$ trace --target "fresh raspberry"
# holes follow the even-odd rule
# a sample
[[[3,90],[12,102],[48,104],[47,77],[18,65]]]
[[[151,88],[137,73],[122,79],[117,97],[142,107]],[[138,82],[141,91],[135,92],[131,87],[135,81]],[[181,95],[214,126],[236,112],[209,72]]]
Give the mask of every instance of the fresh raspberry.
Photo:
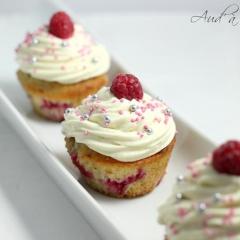
[[[112,83],[111,89],[110,89],[113,94],[119,99],[124,98],[130,100],[134,99],[138,100],[142,99],[143,95],[143,92],[142,87],[138,79],[138,78],[131,74],[118,74],[114,79]]]
[[[62,39],[66,39],[72,36],[74,31],[74,25],[70,17],[65,12],[61,11],[60,11],[56,13],[51,17],[51,18],[49,26],[49,33],[50,33],[57,37]]]
[[[213,152],[213,157],[212,164],[216,171],[227,174],[236,175],[240,176],[240,141],[235,140],[231,140],[223,144],[219,147]]]

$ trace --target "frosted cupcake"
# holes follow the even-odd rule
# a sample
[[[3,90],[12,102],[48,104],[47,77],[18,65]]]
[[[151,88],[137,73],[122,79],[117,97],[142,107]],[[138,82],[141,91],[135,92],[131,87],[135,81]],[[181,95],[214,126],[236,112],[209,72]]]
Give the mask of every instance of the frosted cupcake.
[[[187,175],[178,177],[176,186],[174,188],[173,193],[166,203],[160,207],[159,211],[160,215],[159,219],[161,223],[167,225],[167,239],[170,240],[232,240],[240,240],[240,141],[229,141],[215,150],[211,156],[197,160],[190,164],[187,169]]]
[[[41,27],[33,33],[28,33],[23,42],[19,46],[16,51],[19,68],[17,75],[23,87],[30,98],[36,112],[48,119],[58,121],[63,120],[63,115],[66,108],[73,107],[79,105],[82,99],[98,91],[101,87],[107,83],[107,76],[106,74],[109,69],[110,63],[110,59],[108,53],[102,45],[95,43],[91,36],[85,30],[81,25],[74,24],[68,15],[63,12],[57,12],[52,17],[49,24]]]
[[[82,176],[88,184],[90,186],[98,191],[113,197],[125,198],[129,198],[143,195],[153,190],[161,180],[164,175],[167,164],[175,142],[176,127],[170,111],[166,104],[159,100],[150,96],[142,91],[141,84],[135,76],[128,74],[119,74],[113,81],[111,88],[107,87],[103,87],[97,94],[90,96],[83,101],[81,105],[74,109],[68,109],[65,115],[65,120],[62,124],[66,142],[66,146],[74,164],[79,170]]]

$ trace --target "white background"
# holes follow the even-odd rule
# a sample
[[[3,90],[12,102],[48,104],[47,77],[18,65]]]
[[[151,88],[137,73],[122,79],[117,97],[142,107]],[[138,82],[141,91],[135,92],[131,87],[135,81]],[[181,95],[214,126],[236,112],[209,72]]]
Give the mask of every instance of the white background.
[[[230,138],[240,138],[240,112],[239,108],[240,98],[240,26],[234,27],[223,22],[219,24],[190,23],[190,16],[202,13],[206,8],[213,14],[219,14],[231,1],[192,1],[146,1],[142,0],[128,1],[76,1],[72,0],[67,2],[69,8],[77,13],[82,22],[109,50],[123,64],[132,72],[139,76],[146,85],[167,101],[176,112],[199,130],[215,142],[219,143]],[[71,239],[99,239],[66,198],[39,166],[34,158],[13,131],[3,119],[4,113],[0,113],[0,226],[0,239],[39,239]],[[17,66],[14,60],[14,48],[23,38],[26,31],[31,31],[39,25],[47,21],[54,8],[54,4],[65,4],[61,0],[49,5],[46,1],[28,0],[16,1],[1,1],[0,14],[1,43],[0,48],[0,83],[3,78],[14,79]]]

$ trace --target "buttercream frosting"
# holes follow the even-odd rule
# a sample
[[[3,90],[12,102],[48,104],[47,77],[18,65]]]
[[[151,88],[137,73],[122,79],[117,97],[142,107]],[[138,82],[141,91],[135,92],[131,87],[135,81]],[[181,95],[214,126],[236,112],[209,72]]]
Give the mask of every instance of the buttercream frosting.
[[[211,239],[216,240],[240,240],[240,177],[231,175],[220,174],[212,167],[211,160],[211,156],[200,159],[190,164],[187,169],[187,174],[182,181],[178,181],[174,188],[173,192],[169,199],[160,207],[159,212],[160,214],[159,221],[167,226],[167,234],[169,240],[207,240]]]
[[[24,41],[20,44],[16,50],[17,58],[20,70],[31,75],[32,77],[51,82],[58,82],[62,84],[69,84],[74,83],[94,77],[98,76],[107,72],[110,66],[110,59],[109,55],[103,46],[99,44],[97,44],[81,25],[75,24],[73,36],[67,39],[61,39],[53,35],[48,32],[48,26],[44,26],[40,28],[35,32],[31,34],[27,34]]]
[[[81,105],[74,109],[69,109],[65,115],[65,120],[62,124],[63,128],[63,133],[68,137],[74,137],[76,142],[85,144],[91,149],[97,152],[123,162],[130,162],[139,160],[150,156],[160,151],[170,144],[174,137],[176,132],[175,124],[170,111],[165,103],[149,96],[145,93],[142,100],[138,101],[134,99],[130,101],[126,99],[119,99],[114,96],[108,87],[103,87],[96,95],[90,96],[83,101]]]

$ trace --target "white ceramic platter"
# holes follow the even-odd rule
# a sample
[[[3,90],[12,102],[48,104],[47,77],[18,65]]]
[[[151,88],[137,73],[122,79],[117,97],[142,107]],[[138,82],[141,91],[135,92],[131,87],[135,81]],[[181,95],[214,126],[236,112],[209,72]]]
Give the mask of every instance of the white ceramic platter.
[[[6,113],[4,115],[18,133],[29,147],[43,167],[54,180],[62,190],[76,206],[90,224],[103,239],[108,240],[131,239],[146,240],[164,240],[164,227],[157,224],[157,209],[160,204],[164,202],[170,193],[172,187],[178,174],[183,173],[185,167],[188,162],[202,156],[206,155],[214,146],[209,140],[201,135],[178,117],[175,116],[178,132],[176,146],[168,168],[167,173],[160,185],[151,193],[143,197],[129,200],[111,198],[100,194],[88,188],[82,181],[78,182],[79,176],[78,172],[73,166],[64,146],[64,138],[61,132],[61,124],[48,121],[36,116],[32,111],[30,103],[17,81],[15,79],[1,83],[2,91],[0,89],[0,109]],[[117,72],[127,72],[119,64],[113,61],[110,74],[110,80]],[[151,90],[147,91],[151,94]]]

